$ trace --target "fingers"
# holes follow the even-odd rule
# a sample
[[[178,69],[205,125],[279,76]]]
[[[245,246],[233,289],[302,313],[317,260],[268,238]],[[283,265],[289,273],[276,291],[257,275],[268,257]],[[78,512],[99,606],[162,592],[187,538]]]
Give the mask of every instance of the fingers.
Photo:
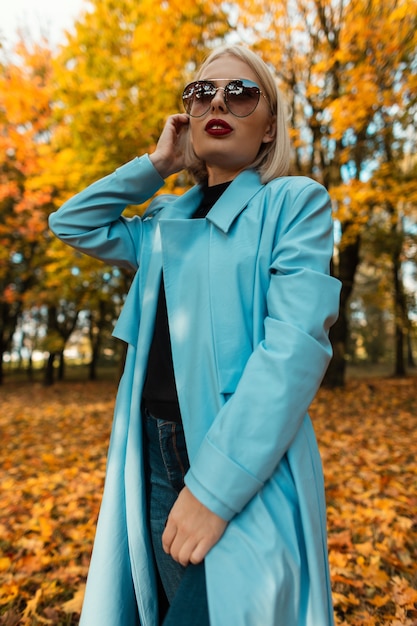
[[[186,114],[175,114],[168,117],[158,142],[159,146],[171,147],[175,147],[184,130],[188,127],[189,123],[189,116]]]
[[[165,552],[171,555],[173,559],[185,566],[190,563],[197,564],[201,562],[209,551],[217,542],[224,532],[227,522],[209,510],[194,497],[189,490],[185,487],[181,492],[168,517],[165,529],[162,538],[162,545]]]
[[[193,556],[195,551],[193,539],[190,539],[181,544],[175,542],[171,547],[170,553],[173,559],[178,562],[185,567],[192,563],[196,564],[201,561],[204,557],[201,558],[200,561],[196,561]]]
[[[195,565],[203,561],[212,546],[212,545],[206,542],[201,541],[195,548],[191,553],[189,558],[189,562]]]
[[[162,537],[162,546],[164,550],[167,554],[170,554],[172,544],[175,538],[177,532],[176,525],[171,521],[169,517],[168,517]]]
[[[172,557],[176,561],[185,567],[191,563],[196,564],[200,563],[204,559],[212,544],[211,542],[200,539],[194,536],[178,532],[175,526],[168,523],[162,539],[163,550]]]
[[[149,157],[162,177],[164,178],[184,168],[184,144],[183,140],[189,123],[189,118],[187,114],[173,114],[168,118],[159,139],[155,150]]]
[[[189,117],[186,113],[182,113],[180,114],[175,114],[169,117],[168,119],[168,123],[171,121],[177,133],[179,133],[183,128],[188,126],[189,124]]]

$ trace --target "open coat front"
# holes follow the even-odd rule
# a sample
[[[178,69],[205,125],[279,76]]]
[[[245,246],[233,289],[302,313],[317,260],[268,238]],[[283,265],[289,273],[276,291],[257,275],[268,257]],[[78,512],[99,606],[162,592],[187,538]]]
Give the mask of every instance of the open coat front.
[[[326,189],[306,177],[283,177],[263,186],[256,171],[244,171],[233,181],[205,219],[189,220],[201,199],[199,186],[180,196],[156,195],[144,216],[130,219],[120,216],[126,205],[143,203],[164,184],[146,155],[128,163],[68,201],[50,220],[51,228],[63,241],[108,263],[137,270],[114,334],[129,344],[126,363],[117,398],[104,492],[81,621],[82,626],[154,626],[158,624],[155,575],[146,519],[142,455],[141,395],[154,323],[159,283],[163,267],[175,375],[190,462],[185,482],[199,501],[230,522],[221,540],[212,548],[205,560],[211,626],[326,626],[333,623],[327,556],[325,509],[321,463],[308,411],[332,354],[327,333],[338,312],[339,283],[328,275],[333,242],[330,204]]]

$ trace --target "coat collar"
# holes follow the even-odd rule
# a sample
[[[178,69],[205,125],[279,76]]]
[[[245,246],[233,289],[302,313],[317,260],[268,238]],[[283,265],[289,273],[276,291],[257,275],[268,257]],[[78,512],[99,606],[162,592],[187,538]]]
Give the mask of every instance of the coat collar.
[[[258,173],[254,170],[245,170],[237,176],[215,204],[207,215],[207,219],[217,227],[226,233],[228,232],[233,222],[255,194],[263,187]],[[176,218],[190,218],[199,205],[202,195],[201,186],[197,185],[181,196],[173,201],[164,213],[163,219]]]

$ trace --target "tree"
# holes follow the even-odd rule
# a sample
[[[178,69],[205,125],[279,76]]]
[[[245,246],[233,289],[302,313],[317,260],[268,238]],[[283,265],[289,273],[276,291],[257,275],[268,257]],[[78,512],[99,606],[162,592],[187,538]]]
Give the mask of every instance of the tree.
[[[42,273],[43,257],[48,239],[46,217],[51,208],[52,195],[50,186],[37,187],[33,181],[43,167],[43,151],[49,139],[51,118],[50,107],[50,97],[51,53],[45,45],[30,46],[21,42],[16,47],[13,61],[5,59],[0,78],[0,385],[3,379],[3,354],[8,348],[24,305],[25,294],[39,280]]]
[[[83,187],[139,154],[149,151],[156,142],[167,116],[180,108],[181,94],[184,77],[205,54],[207,41],[225,33],[229,25],[220,3],[177,1],[159,4],[127,0],[122,3],[106,0],[90,2],[90,10],[82,16],[55,60],[54,67],[55,90],[53,95],[54,129],[45,159],[47,165],[36,181],[39,188],[47,187],[59,190],[53,201],[56,206]],[[52,313],[57,302],[66,302],[69,310],[88,312],[89,332],[92,349],[90,377],[95,377],[97,361],[104,329],[112,323],[132,277],[71,251],[56,239],[49,246],[44,280],[35,296],[49,303]],[[53,314],[50,319],[52,344],[62,346],[63,335],[57,329]],[[173,179],[169,185],[174,191],[178,184],[182,191],[189,182],[180,177]]]
[[[417,18],[413,3],[409,0],[351,0],[348,4],[341,0],[284,0],[277,2],[254,1],[247,4],[244,37],[250,35],[258,47],[275,68],[292,105],[292,123],[294,130],[294,172],[313,176],[329,188],[340,230],[339,250],[333,264],[334,272],[342,281],[340,316],[331,333],[335,356],[328,371],[327,382],[333,385],[343,385],[345,373],[345,355],[348,338],[348,306],[360,258],[361,236],[376,204],[372,178],[387,157],[387,148],[390,144],[392,163],[399,167],[403,160],[408,138],[407,131],[416,113],[416,73]]]
[[[208,41],[223,35],[229,27],[221,3],[189,0],[155,3],[148,0],[126,0],[117,3],[112,0],[95,0],[90,3],[90,9],[75,25],[75,32],[68,36],[68,41],[55,60],[56,100],[55,112],[58,125],[54,137],[51,161],[54,169],[46,174],[45,182],[52,178],[62,190],[63,198],[115,169],[123,163],[150,150],[157,140],[168,115],[182,109],[181,94],[185,75],[205,56]]]
[[[54,361],[55,350],[61,355],[66,334],[57,321],[56,312],[63,302],[76,317],[83,307],[90,312],[91,336],[94,345],[92,369],[93,374],[103,319],[100,315],[109,285],[106,275],[114,275],[111,268],[105,268],[92,260],[80,260],[65,247],[67,262],[63,268],[64,247],[52,237],[47,228],[47,215],[76,191],[138,154],[148,151],[157,140],[166,116],[180,107],[180,94],[184,77],[205,54],[207,42],[223,35],[229,28],[221,3],[175,1],[158,5],[149,1],[116,3],[112,0],[96,0],[76,24],[75,32],[56,56],[52,74],[52,55],[47,45],[29,47],[21,42],[12,60],[6,60],[0,87],[0,140],[3,150],[0,159],[0,234],[2,246],[0,254],[1,307],[0,362],[4,351],[9,345],[23,307],[48,305],[50,334],[46,345],[52,346],[50,362]],[[105,317],[111,317],[111,311],[123,297],[130,277],[121,276],[110,295]],[[182,187],[189,182],[183,179],[178,182]],[[177,184],[174,179],[170,185],[174,190]],[[59,276],[53,273],[58,269],[63,272]]]

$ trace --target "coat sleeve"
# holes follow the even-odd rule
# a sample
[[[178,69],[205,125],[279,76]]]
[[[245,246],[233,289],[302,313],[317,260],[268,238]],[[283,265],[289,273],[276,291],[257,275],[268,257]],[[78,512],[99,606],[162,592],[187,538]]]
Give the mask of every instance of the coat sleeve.
[[[270,280],[266,298],[267,312],[264,322],[264,339],[256,346],[247,363],[234,393],[219,412],[191,463],[185,482],[194,495],[213,512],[228,520],[238,513],[261,488],[272,474],[299,431],[331,358],[331,347],[328,337],[328,329],[337,317],[340,286],[337,280],[329,276],[329,264],[333,249],[333,231],[329,196],[325,189],[312,181],[301,186],[295,181],[290,192],[291,199],[278,224],[270,269]]]
[[[142,222],[141,217],[127,218],[120,215],[129,204],[140,204],[147,200],[163,185],[164,181],[152,164],[148,156],[144,155],[140,158],[136,158],[119,168],[113,173],[94,183],[64,203],[60,209],[49,216],[49,226],[58,238],[80,251],[113,265],[136,270],[138,265],[137,259],[142,233]]]

